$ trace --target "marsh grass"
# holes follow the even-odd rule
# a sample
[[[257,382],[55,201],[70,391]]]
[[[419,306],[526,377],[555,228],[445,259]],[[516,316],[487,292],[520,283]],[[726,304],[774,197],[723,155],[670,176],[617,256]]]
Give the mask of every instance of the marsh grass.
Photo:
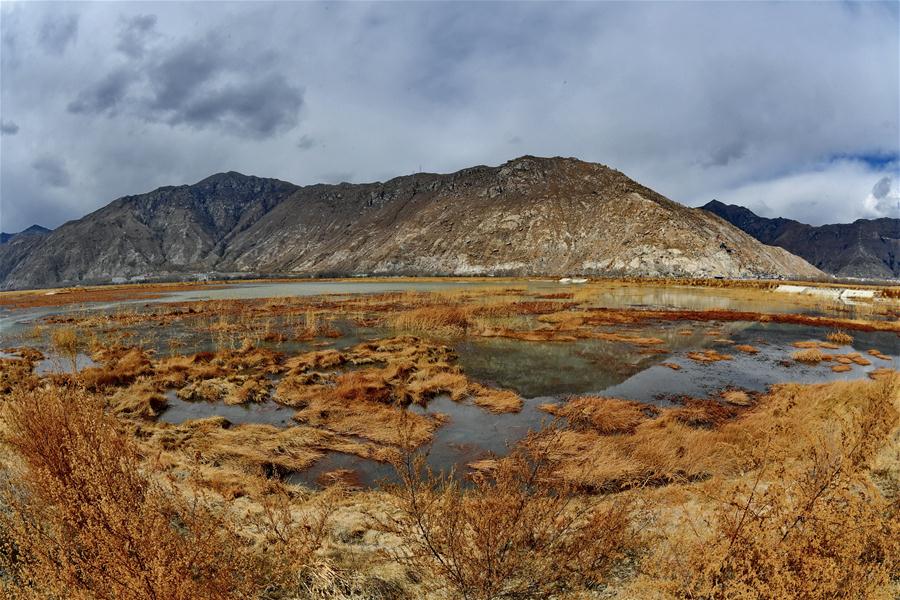
[[[77,371],[77,356],[81,346],[78,331],[72,327],[61,327],[51,330],[51,338],[54,349],[64,358],[69,360],[71,367],[73,373]]]
[[[707,598],[891,598],[890,583],[900,565],[900,523],[897,504],[884,497],[870,481],[867,473],[891,432],[897,430],[900,396],[896,372],[876,383],[836,383],[817,397],[806,390],[795,400],[811,402],[812,408],[788,403],[786,417],[795,422],[790,432],[772,433],[760,439],[757,468],[750,478],[716,481],[711,527],[690,521],[672,533],[647,565],[654,578],[649,587],[666,590],[676,597]]]
[[[816,364],[829,359],[829,356],[817,348],[813,347],[814,348],[807,348],[797,351],[792,354],[792,357],[795,361],[810,364]]]
[[[840,330],[830,332],[826,335],[826,339],[831,342],[842,345],[851,345],[854,339],[853,336]]]
[[[5,570],[12,575],[1,582],[10,597],[40,596],[138,599],[155,598],[232,598],[251,591],[254,579],[236,537],[221,515],[205,507],[201,500],[188,501],[148,475],[136,446],[104,412],[102,404],[83,392],[68,389],[26,397],[19,396],[5,406],[4,417],[9,433],[4,441],[21,462],[4,491],[0,523],[7,533],[8,545],[4,550]]]
[[[478,600],[501,598],[545,598],[576,589],[604,584],[612,568],[639,544],[632,522],[633,506],[625,499],[608,501],[580,496],[575,490],[553,483],[553,463],[550,438],[528,445],[497,462],[488,474],[481,475],[472,487],[462,488],[453,477],[430,472],[422,455],[406,451],[394,464],[402,482],[389,490],[393,512],[376,520],[377,526],[401,539],[404,545],[390,554],[392,558],[412,571],[428,575],[427,585],[435,592],[451,593],[451,597]]]

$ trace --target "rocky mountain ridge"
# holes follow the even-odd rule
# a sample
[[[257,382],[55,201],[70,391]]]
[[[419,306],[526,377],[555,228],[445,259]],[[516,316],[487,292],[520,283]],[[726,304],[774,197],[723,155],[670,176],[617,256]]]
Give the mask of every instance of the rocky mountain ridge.
[[[0,232],[0,244],[4,244],[18,237],[26,236],[41,235],[48,234],[51,230],[36,224],[34,224],[17,233],[12,233]]]
[[[781,247],[804,259],[825,272],[839,276],[884,279],[900,278],[900,218],[860,219],[852,223],[813,226],[789,219],[760,217],[747,208],[736,205],[729,205],[713,200],[701,208],[724,219],[765,244]]]
[[[767,246],[710,213],[678,204],[606,166],[573,159],[524,156],[497,167],[478,166],[445,175],[420,173],[377,183],[297,186],[286,182],[231,173],[218,174],[189,186],[163,187],[147,194],[121,198],[81,219],[69,222],[43,237],[41,243],[3,275],[0,285],[7,289],[99,282],[144,277],[175,278],[210,272],[237,273],[441,275],[528,275],[601,274],[746,277],[779,275],[817,278],[823,273],[784,250]]]

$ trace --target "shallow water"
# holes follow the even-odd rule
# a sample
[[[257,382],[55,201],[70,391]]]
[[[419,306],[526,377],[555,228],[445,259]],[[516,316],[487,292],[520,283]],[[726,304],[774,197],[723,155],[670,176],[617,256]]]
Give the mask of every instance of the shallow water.
[[[217,416],[223,417],[235,425],[251,423],[257,423],[271,425],[278,427],[288,427],[296,424],[292,418],[296,410],[270,400],[262,402],[237,405],[227,405],[223,403],[195,402],[183,400],[177,396],[174,389],[166,393],[168,405],[157,418],[161,421],[174,424],[180,424],[189,420]]]
[[[463,483],[466,479],[467,464],[476,460],[506,454],[510,448],[530,431],[536,431],[552,421],[550,415],[539,408],[541,404],[558,402],[557,398],[547,397],[527,399],[519,413],[494,415],[468,402],[455,402],[445,393],[432,399],[426,407],[411,405],[408,410],[420,414],[442,414],[448,416],[448,421],[436,431],[432,442],[418,450],[426,456],[427,465],[433,470],[446,472],[455,468],[454,476]],[[287,482],[315,486],[321,484],[323,476],[336,470],[346,469],[354,472],[356,484],[366,487],[372,487],[385,483],[396,483],[399,479],[391,465],[345,453],[331,452],[306,471],[289,474]]]

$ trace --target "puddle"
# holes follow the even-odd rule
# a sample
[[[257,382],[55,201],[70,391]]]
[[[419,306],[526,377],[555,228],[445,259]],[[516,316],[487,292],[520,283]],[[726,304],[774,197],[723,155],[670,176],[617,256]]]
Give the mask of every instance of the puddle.
[[[249,403],[238,405],[227,405],[223,403],[213,403],[201,401],[186,401],[178,397],[173,389],[166,393],[168,407],[158,416],[158,420],[174,424],[180,424],[186,421],[214,416],[222,416],[235,425],[252,423],[272,425],[278,427],[288,427],[297,424],[292,419],[295,409],[281,405],[271,400],[257,403]]]
[[[60,373],[67,372],[71,373],[72,369],[72,360],[58,355],[52,355],[36,363],[35,368],[35,373],[39,375],[45,375],[53,373]],[[83,353],[79,353],[76,357],[75,369],[78,371],[88,367],[96,367],[100,365],[94,361],[87,355]]]
[[[449,420],[438,428],[431,443],[418,450],[426,455],[427,465],[435,471],[448,472],[452,469],[457,480],[465,484],[468,463],[480,459],[507,454],[510,448],[530,431],[540,429],[552,421],[552,416],[539,409],[540,404],[558,402],[557,398],[541,397],[526,400],[520,413],[493,414],[471,404],[454,402],[448,395],[442,394],[432,399],[426,407],[411,405],[408,410],[420,414],[434,414],[441,413],[448,416]],[[291,483],[316,487],[321,485],[323,475],[339,469],[352,471],[351,480],[356,484],[365,487],[375,487],[384,483],[395,483],[399,480],[392,466],[384,463],[347,454],[334,452],[326,455],[307,470],[290,474],[285,480]]]

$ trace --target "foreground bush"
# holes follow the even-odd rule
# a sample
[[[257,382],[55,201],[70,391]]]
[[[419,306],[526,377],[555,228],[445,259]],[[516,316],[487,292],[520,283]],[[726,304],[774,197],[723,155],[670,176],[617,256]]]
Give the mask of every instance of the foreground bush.
[[[900,505],[895,497],[885,496],[867,475],[876,457],[900,425],[900,377],[894,372],[879,381],[835,384],[807,390],[821,390],[818,401],[825,405],[830,420],[816,422],[816,431],[792,437],[796,457],[776,451],[774,442],[764,447],[768,457],[754,476],[732,483],[721,482],[725,496],[717,500],[710,516],[674,534],[671,545],[663,548],[651,569],[651,588],[668,590],[675,597],[704,599],[857,598],[894,598],[900,573]]]
[[[452,593],[454,597],[477,600],[509,598],[547,598],[557,593],[603,582],[611,569],[635,544],[631,506],[624,500],[608,503],[576,494],[574,490],[551,480],[554,465],[547,459],[552,453],[542,444],[531,444],[528,451],[519,450],[498,462],[489,474],[478,478],[473,486],[465,487],[452,476],[435,475],[426,468],[424,456],[407,453],[396,464],[402,482],[391,490],[395,509],[390,519],[382,519],[381,525],[403,541],[393,558],[427,577],[432,586]]]
[[[134,443],[118,429],[116,420],[103,412],[102,404],[82,391],[64,388],[17,397],[5,405],[6,445],[21,463],[5,484],[0,525],[6,536],[2,555],[4,576],[0,582],[8,598],[33,597],[135,599],[219,599],[244,597],[253,591],[255,566],[248,564],[241,550],[241,541],[220,515],[210,510],[198,499],[188,501],[148,475]]]

